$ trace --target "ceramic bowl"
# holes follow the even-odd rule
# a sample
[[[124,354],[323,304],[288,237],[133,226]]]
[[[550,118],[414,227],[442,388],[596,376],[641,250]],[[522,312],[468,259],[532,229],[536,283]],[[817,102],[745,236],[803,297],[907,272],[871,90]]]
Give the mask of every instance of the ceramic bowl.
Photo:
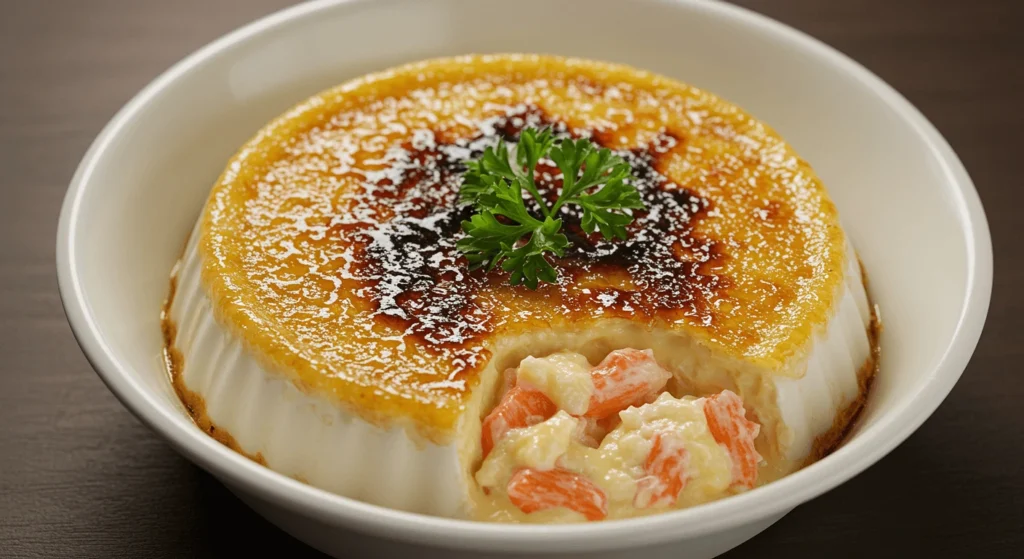
[[[991,242],[982,208],[968,174],[943,138],[915,108],[873,74],[831,48],[777,22],[730,5],[708,1],[518,0],[514,4],[497,0],[310,1],[265,18],[221,38],[172,67],[129,102],[95,140],[73,178],[62,209],[57,244],[59,283],[68,318],[81,347],[103,380],[126,407],[185,456],[215,476],[262,515],[307,543],[335,556],[363,553],[429,556],[578,553],[591,559],[637,553],[695,559],[712,557],[752,537],[794,508],[860,473],[902,442],[936,409],[962,373],[982,331],[992,284]],[[267,121],[317,91],[366,73],[413,60],[476,52],[543,52],[620,62],[667,75],[720,94],[775,127],[822,176],[869,274],[871,290],[884,322],[881,368],[862,416],[845,444],[826,458],[779,481],[718,502],[646,518],[564,526],[497,525],[403,513],[322,491],[271,471],[231,451],[197,429],[176,398],[161,360],[160,308],[167,291],[169,273],[213,183],[231,154]]]

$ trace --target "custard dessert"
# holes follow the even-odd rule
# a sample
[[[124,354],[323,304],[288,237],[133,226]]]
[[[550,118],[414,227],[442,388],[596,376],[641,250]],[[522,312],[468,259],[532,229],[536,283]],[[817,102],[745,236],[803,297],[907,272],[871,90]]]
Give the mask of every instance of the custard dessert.
[[[824,456],[837,445],[863,403],[876,363],[876,323],[859,262],[822,183],[807,164],[768,126],[713,94],[635,68],[592,61],[535,55],[491,55],[425,61],[362,77],[311,97],[267,125],[232,158],[215,184],[175,269],[163,320],[172,385],[199,427],[230,447],[283,474],[338,494],[407,511],[502,522],[584,522],[657,513],[720,499],[770,482]],[[575,187],[575,203],[561,203]]]

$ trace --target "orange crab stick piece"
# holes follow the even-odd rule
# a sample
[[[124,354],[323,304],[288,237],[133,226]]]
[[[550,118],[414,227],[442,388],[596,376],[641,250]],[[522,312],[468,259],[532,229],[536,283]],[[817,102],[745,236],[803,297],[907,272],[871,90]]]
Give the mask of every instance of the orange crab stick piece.
[[[718,394],[706,398],[703,408],[709,429],[716,442],[725,448],[732,461],[733,485],[752,489],[757,481],[757,465],[762,459],[755,449],[754,442],[761,426],[746,419],[742,400],[733,392],[726,390]]]
[[[527,514],[543,510],[562,507],[578,512],[591,521],[604,519],[607,515],[607,497],[601,489],[583,475],[561,468],[549,470],[538,470],[524,467],[513,474],[507,486],[507,493],[512,504]]]
[[[646,402],[650,396],[663,388],[671,377],[670,373],[659,366],[654,359],[652,352],[632,349],[621,349],[611,353],[597,366],[591,372],[594,388],[589,407],[584,416],[601,419],[614,415],[630,406]]]
[[[677,433],[663,432],[655,435],[652,447],[644,466],[646,476],[638,481],[638,489],[634,499],[634,507],[643,508],[671,505],[675,503],[688,480],[689,455],[684,445],[683,437]]]
[[[509,430],[533,425],[546,420],[554,415],[557,411],[557,406],[542,392],[519,385],[515,385],[507,391],[499,403],[485,418],[482,423],[481,444],[484,458],[488,455],[496,442],[502,438]]]

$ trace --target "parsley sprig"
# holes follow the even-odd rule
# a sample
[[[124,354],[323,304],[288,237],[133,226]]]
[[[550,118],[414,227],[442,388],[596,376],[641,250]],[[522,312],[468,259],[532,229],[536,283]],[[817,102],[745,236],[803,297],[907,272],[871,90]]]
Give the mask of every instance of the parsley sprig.
[[[558,275],[545,254],[562,257],[570,242],[561,231],[560,209],[574,204],[582,210],[581,227],[588,235],[598,230],[605,239],[627,239],[626,227],[634,220],[630,210],[643,209],[643,204],[635,187],[627,181],[632,175],[631,165],[606,148],[599,148],[587,139],[556,139],[550,129],[525,128],[513,150],[503,141],[486,149],[479,159],[468,162],[460,191],[460,202],[475,207],[476,213],[461,225],[466,235],[456,243],[473,269],[485,267],[489,272],[498,266],[510,273],[510,285],[524,284],[534,290],[540,281],[555,283]],[[555,202],[551,206],[538,190],[535,178],[537,163],[546,158],[553,162],[562,174],[563,185]],[[526,206],[524,192],[536,202],[541,215],[533,215]]]

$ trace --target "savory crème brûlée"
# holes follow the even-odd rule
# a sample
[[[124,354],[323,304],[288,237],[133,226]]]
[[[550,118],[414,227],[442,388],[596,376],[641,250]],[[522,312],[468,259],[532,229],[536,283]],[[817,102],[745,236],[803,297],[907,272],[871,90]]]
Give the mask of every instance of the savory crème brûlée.
[[[876,363],[876,326],[859,262],[819,178],[770,127],[710,93],[633,68],[583,60],[531,55],[493,55],[426,61],[367,76],[314,96],[267,125],[232,158],[213,189],[175,271],[163,321],[173,386],[198,425],[223,443],[285,475],[352,498],[410,511],[507,522],[591,521],[656,513],[715,500],[767,483],[823,456],[837,444],[862,404]]]

